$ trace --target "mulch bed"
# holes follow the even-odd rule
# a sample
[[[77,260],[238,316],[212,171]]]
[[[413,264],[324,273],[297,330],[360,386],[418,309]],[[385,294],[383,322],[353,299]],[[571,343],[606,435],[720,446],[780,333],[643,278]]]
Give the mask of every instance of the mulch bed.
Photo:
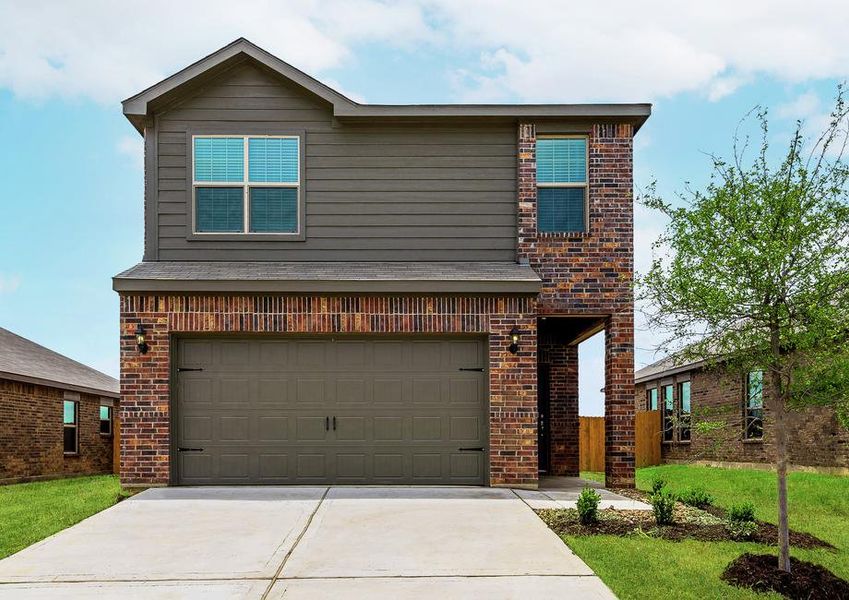
[[[759,592],[775,591],[793,600],[835,600],[849,598],[849,582],[838,577],[822,566],[791,558],[791,572],[788,573],[777,568],[777,558],[773,555],[757,555],[747,553],[732,561],[721,576],[723,580],[732,585],[749,588]]]
[[[734,541],[721,517],[677,503],[674,512],[675,524],[659,527],[655,523],[653,513],[648,511],[606,509],[599,512],[599,522],[585,526],[579,523],[576,510],[545,509],[536,511],[543,521],[554,531],[559,534],[579,536],[596,535],[626,536],[641,532],[647,535],[672,541],[691,539],[702,541]],[[790,542],[792,546],[805,549],[822,548],[833,548],[832,545],[810,534],[791,531]],[[777,529],[775,525],[758,521],[757,531],[747,541],[768,545],[777,545]]]

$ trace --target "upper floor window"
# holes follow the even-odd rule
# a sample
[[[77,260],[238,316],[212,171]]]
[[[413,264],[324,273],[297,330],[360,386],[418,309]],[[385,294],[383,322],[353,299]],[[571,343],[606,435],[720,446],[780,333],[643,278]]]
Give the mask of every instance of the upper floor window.
[[[193,177],[194,233],[297,234],[300,230],[300,138],[296,136],[193,136]]]
[[[587,228],[588,165],[588,138],[583,136],[538,137],[536,144],[537,186],[537,230],[543,233],[568,232],[585,232]]]
[[[743,421],[744,425],[744,439],[761,439],[763,436],[763,371],[752,371],[747,374],[746,379],[744,402],[744,417]]]

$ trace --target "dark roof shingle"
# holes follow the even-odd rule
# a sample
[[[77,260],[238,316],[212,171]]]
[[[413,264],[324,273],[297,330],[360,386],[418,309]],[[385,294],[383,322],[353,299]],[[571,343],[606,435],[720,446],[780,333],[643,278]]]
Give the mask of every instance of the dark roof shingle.
[[[0,378],[26,381],[61,388],[115,397],[119,397],[119,381],[114,378],[0,327]]]

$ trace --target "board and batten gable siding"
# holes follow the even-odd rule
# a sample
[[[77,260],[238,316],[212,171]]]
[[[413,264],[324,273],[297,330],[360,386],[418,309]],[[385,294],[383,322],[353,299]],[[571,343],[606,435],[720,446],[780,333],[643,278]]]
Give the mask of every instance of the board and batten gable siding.
[[[184,100],[155,115],[155,156],[148,156],[148,169],[156,173],[146,188],[155,188],[156,198],[147,198],[148,228],[145,259],[156,260],[406,261],[513,261],[516,255],[516,134],[513,124],[497,125],[351,124],[334,121],[329,104],[258,66],[247,62],[232,69]],[[305,241],[259,240],[191,239],[191,134],[302,134],[305,160],[302,191],[305,195]]]

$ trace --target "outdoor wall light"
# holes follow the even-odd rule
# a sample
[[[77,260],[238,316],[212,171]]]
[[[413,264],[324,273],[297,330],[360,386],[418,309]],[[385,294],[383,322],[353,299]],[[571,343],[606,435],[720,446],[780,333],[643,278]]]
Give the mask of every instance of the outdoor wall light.
[[[146,340],[145,335],[145,331],[144,327],[140,324],[138,324],[135,332],[136,342],[138,349],[141,354],[146,354],[149,350],[149,346]]]
[[[511,343],[509,347],[509,351],[513,354],[517,353],[519,348],[518,344],[520,335],[520,332],[517,327],[514,326],[510,331]]]

